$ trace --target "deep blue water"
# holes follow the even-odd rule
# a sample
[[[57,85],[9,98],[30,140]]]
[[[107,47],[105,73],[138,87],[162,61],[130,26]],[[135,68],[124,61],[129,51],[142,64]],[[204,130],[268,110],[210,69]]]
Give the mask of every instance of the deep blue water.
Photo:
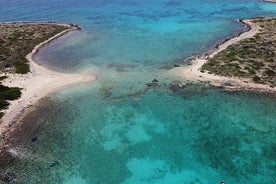
[[[24,1],[8,1],[0,0],[0,21],[49,21],[72,22],[80,25],[83,29],[65,36],[44,48],[36,57],[42,64],[54,70],[70,72],[82,71],[86,68],[97,76],[97,80],[91,84],[64,90],[54,94],[25,119],[26,130],[12,149],[17,152],[16,158],[7,170],[16,173],[15,183],[103,183],[144,184],[203,183],[219,183],[224,180],[228,183],[276,183],[276,177],[276,102],[275,97],[266,94],[244,93],[230,93],[202,84],[189,84],[182,90],[170,89],[170,83],[175,80],[183,80],[169,73],[169,68],[175,64],[185,64],[185,58],[210,50],[217,42],[242,30],[244,27],[233,19],[261,16],[276,16],[276,4],[262,2],[255,0],[233,0],[229,1],[215,0],[169,0],[112,0],[78,1],[74,0]],[[149,90],[145,84],[157,78],[162,86]],[[39,137],[35,143],[30,142],[33,136]]]

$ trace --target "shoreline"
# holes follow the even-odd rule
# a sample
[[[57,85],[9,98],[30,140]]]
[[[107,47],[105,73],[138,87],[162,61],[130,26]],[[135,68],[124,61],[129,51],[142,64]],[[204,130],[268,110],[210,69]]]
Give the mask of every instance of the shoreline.
[[[253,37],[255,35],[259,32],[260,27],[252,22],[253,19],[243,19],[238,21],[247,26],[248,28],[242,31],[238,34],[229,38],[226,38],[223,42],[216,44],[214,48],[198,56],[194,56],[191,61],[191,65],[187,66],[183,66],[175,68],[173,68],[170,72],[175,75],[182,79],[189,80],[196,82],[208,82],[212,85],[216,87],[221,87],[226,90],[233,91],[238,91],[242,90],[249,91],[247,90],[254,91],[265,92],[276,93],[276,88],[261,84],[254,83],[249,79],[245,78],[229,77],[221,76],[213,74],[210,74],[206,72],[204,73],[200,71],[201,67],[210,59],[220,52],[227,48],[227,47],[244,39]]]
[[[276,3],[276,0],[262,0],[263,2],[267,2]]]
[[[78,84],[91,82],[95,80],[95,76],[88,74],[69,74],[57,72],[48,69],[41,66],[35,62],[34,57],[39,51],[42,48],[47,44],[72,31],[78,30],[81,28],[78,26],[73,24],[69,24],[52,22],[25,22],[23,23],[38,24],[42,23],[45,24],[49,24],[64,25],[69,28],[59,33],[37,45],[33,48],[31,52],[25,57],[29,61],[30,71],[26,74],[5,74],[9,77],[1,82],[2,84],[9,87],[18,87],[22,88],[22,95],[18,100],[10,101],[10,105],[8,109],[3,111],[5,113],[0,122],[0,135],[8,131],[14,123],[26,113],[27,109],[32,106],[36,104],[39,100],[48,95],[59,90],[71,87]],[[19,22],[13,23],[6,23],[9,24],[15,24]]]

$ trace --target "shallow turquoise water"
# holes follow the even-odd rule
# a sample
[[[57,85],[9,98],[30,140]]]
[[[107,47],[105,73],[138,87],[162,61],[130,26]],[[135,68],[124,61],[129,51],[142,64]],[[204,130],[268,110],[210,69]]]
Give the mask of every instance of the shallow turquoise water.
[[[227,93],[209,86],[189,84],[182,90],[170,89],[170,83],[175,80],[181,80],[174,76],[170,76],[167,71],[176,63],[185,64],[184,59],[190,56],[204,52],[226,37],[236,33],[244,28],[232,19],[256,16],[276,16],[276,4],[266,3],[251,0],[217,1],[210,0],[182,1],[149,0],[141,1],[128,1],[114,0],[98,1],[52,0],[47,2],[33,1],[0,1],[0,13],[2,21],[28,20],[51,20],[73,22],[82,26],[83,30],[65,36],[44,48],[37,57],[43,64],[52,69],[61,71],[74,72],[88,68],[97,75],[97,81],[88,85],[83,85],[54,94],[26,118],[14,141],[19,142],[9,149],[15,150],[15,159],[6,170],[16,172],[15,182],[24,183],[115,183],[132,184],[149,183],[154,184],[169,183],[219,183],[222,179],[229,183],[276,183],[276,159],[275,155],[276,135],[276,103],[275,96],[246,93]],[[157,78],[161,86],[157,88],[147,88],[145,84]],[[31,141],[36,135],[37,141]]]
[[[25,143],[15,147],[20,153],[20,158],[14,164],[19,171],[18,177],[30,181],[66,183],[219,183],[221,179],[231,183],[273,183],[275,179],[275,118],[275,97],[244,93],[228,93],[204,86],[191,85],[180,91],[173,91],[166,88],[151,89],[139,95],[125,96],[118,98],[104,98],[99,94],[66,94],[67,97],[57,95],[51,98],[59,103],[44,105],[24,121],[30,124],[25,128],[22,137],[26,138]],[[30,143],[34,135],[38,136],[37,142]],[[56,160],[60,164],[50,167]]]

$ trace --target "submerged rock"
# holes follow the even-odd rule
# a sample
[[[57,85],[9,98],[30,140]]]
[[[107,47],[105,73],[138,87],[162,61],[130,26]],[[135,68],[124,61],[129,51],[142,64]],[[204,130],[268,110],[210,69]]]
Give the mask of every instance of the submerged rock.
[[[181,88],[174,82],[170,84],[169,89],[171,92],[179,94],[177,93],[180,93],[182,90],[182,88]]]
[[[0,133],[0,139],[4,139],[5,137],[3,133]]]
[[[157,87],[161,86],[157,83],[160,82],[156,79],[153,79],[152,82],[148,83],[145,84],[149,87]]]
[[[183,88],[185,85],[182,83],[178,81],[175,81],[171,83],[170,88],[175,88],[173,89],[179,88]]]
[[[15,179],[16,176],[14,172],[8,172],[4,174],[4,177],[3,181],[8,183]]]
[[[157,87],[161,86],[157,83],[156,83],[150,82],[152,83],[147,83],[145,84],[149,87]]]
[[[114,85],[109,85],[111,86],[105,86],[100,89],[100,96],[104,99],[106,99],[110,97],[111,96],[112,96],[114,88]]]
[[[54,161],[54,162],[50,164],[50,168],[54,167],[59,166],[59,162],[58,161]]]
[[[37,135],[36,137],[35,135],[31,140],[32,143],[36,142],[38,139]]]

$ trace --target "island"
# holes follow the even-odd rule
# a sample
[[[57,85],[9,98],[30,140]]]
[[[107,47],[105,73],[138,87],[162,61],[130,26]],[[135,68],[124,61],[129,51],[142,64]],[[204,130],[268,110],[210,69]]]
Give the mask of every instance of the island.
[[[262,0],[265,2],[271,2],[276,3],[276,0]]]
[[[29,107],[45,96],[60,89],[81,83],[93,81],[96,78],[90,74],[68,74],[52,71],[38,64],[34,60],[34,56],[43,46],[65,34],[72,31],[80,30],[80,27],[74,24],[68,24],[52,22],[17,22],[15,23],[1,23],[0,26],[0,77],[0,116],[1,120],[0,125],[0,134],[4,134],[9,128],[26,110]]]
[[[257,17],[252,19],[238,20],[247,26],[247,30],[239,35],[227,39],[222,43],[216,45],[214,49],[200,56],[194,57],[190,66],[185,66],[172,69],[172,72],[182,78],[196,81],[207,82],[215,86],[222,87],[229,90],[246,90],[263,91],[275,93],[276,91],[276,77],[275,73],[276,65],[276,17]]]

